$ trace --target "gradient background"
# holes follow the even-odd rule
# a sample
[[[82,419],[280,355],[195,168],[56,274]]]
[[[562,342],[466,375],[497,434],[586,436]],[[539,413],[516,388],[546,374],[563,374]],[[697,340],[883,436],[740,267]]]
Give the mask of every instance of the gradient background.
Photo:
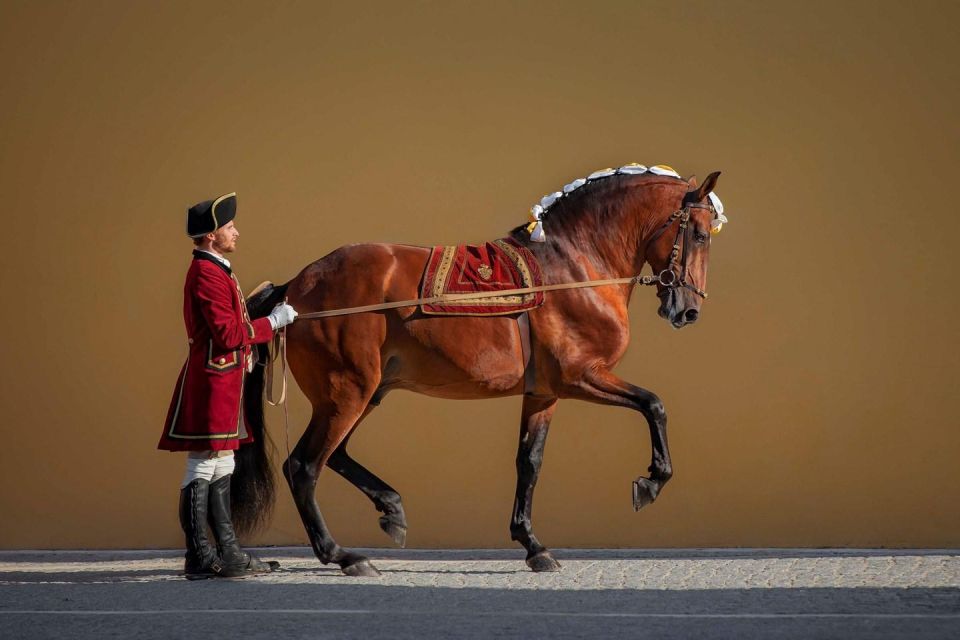
[[[960,546],[956,217],[960,89],[957,3],[803,2],[385,3],[37,2],[0,1],[0,202],[2,206],[2,449],[0,453],[0,547],[180,547],[176,505],[185,456],[154,450],[185,349],[181,312],[183,278],[193,245],[183,235],[185,208],[195,201],[238,190],[240,245],[232,259],[246,291],[265,278],[284,283],[308,263],[345,243],[364,241],[446,244],[496,239],[521,222],[538,197],[598,168],[631,162],[671,164],[684,175],[723,171],[718,188],[731,221],[712,246],[708,301],[697,326],[676,332],[656,316],[653,291],[639,290],[632,304],[633,343],[618,373],[660,394],[667,406],[676,475],[657,503],[636,515],[630,507],[630,483],[649,463],[649,436],[640,416],[624,410],[563,401],[556,414],[534,510],[537,534],[549,546]],[[353,455],[402,492],[410,523],[410,547],[508,546],[520,399],[458,403],[394,392],[351,441]],[[359,492],[329,471],[321,475],[318,497],[334,533],[343,545],[386,545],[374,509]],[[284,487],[270,527],[255,542],[304,544],[306,540]],[[297,390],[290,398],[294,441],[307,421],[307,403]],[[267,413],[274,440],[283,448],[282,412]]]

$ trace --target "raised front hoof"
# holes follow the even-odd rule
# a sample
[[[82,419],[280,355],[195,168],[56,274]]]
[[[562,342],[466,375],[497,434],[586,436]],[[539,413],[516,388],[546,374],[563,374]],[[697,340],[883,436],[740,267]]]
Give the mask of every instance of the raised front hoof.
[[[349,564],[341,564],[341,569],[344,574],[351,577],[379,577],[381,574],[367,558],[362,557],[358,557],[354,560],[349,561]]]
[[[406,540],[407,532],[406,526],[397,523],[391,520],[386,516],[381,516],[379,519],[380,528],[400,547],[404,549]]]
[[[633,505],[634,511],[638,511],[642,508],[654,502],[658,495],[660,490],[660,483],[643,477],[640,477],[633,482]]]
[[[549,551],[545,550],[527,558],[526,563],[533,572],[557,572],[561,570],[561,566],[559,562],[553,558]]]

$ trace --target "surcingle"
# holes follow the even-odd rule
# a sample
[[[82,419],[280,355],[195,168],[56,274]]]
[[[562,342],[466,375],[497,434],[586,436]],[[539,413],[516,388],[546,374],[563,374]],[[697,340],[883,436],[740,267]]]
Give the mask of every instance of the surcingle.
[[[508,238],[476,245],[437,246],[433,248],[422,279],[420,293],[421,298],[429,298],[445,294],[456,294],[508,290],[542,285],[541,271],[535,257],[525,248]],[[542,305],[544,300],[543,291],[529,294],[499,296],[445,302],[441,304],[421,304],[423,313],[434,315],[473,315],[484,316],[505,315],[528,310]]]

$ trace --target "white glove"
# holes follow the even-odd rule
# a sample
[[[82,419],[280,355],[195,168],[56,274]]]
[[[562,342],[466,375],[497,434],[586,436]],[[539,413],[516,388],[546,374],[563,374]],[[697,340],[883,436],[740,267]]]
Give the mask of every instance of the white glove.
[[[268,317],[273,329],[276,330],[292,323],[298,315],[298,312],[290,305],[286,303],[278,303],[271,312]]]

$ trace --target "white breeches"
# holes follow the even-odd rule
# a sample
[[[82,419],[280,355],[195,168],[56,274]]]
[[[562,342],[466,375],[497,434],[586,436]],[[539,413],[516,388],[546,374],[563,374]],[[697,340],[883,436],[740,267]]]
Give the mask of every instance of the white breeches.
[[[181,484],[181,490],[194,480],[203,479],[212,482],[232,473],[235,467],[235,461],[233,453],[220,457],[213,457],[219,452],[209,451],[193,451],[188,454],[186,462],[186,471]]]

